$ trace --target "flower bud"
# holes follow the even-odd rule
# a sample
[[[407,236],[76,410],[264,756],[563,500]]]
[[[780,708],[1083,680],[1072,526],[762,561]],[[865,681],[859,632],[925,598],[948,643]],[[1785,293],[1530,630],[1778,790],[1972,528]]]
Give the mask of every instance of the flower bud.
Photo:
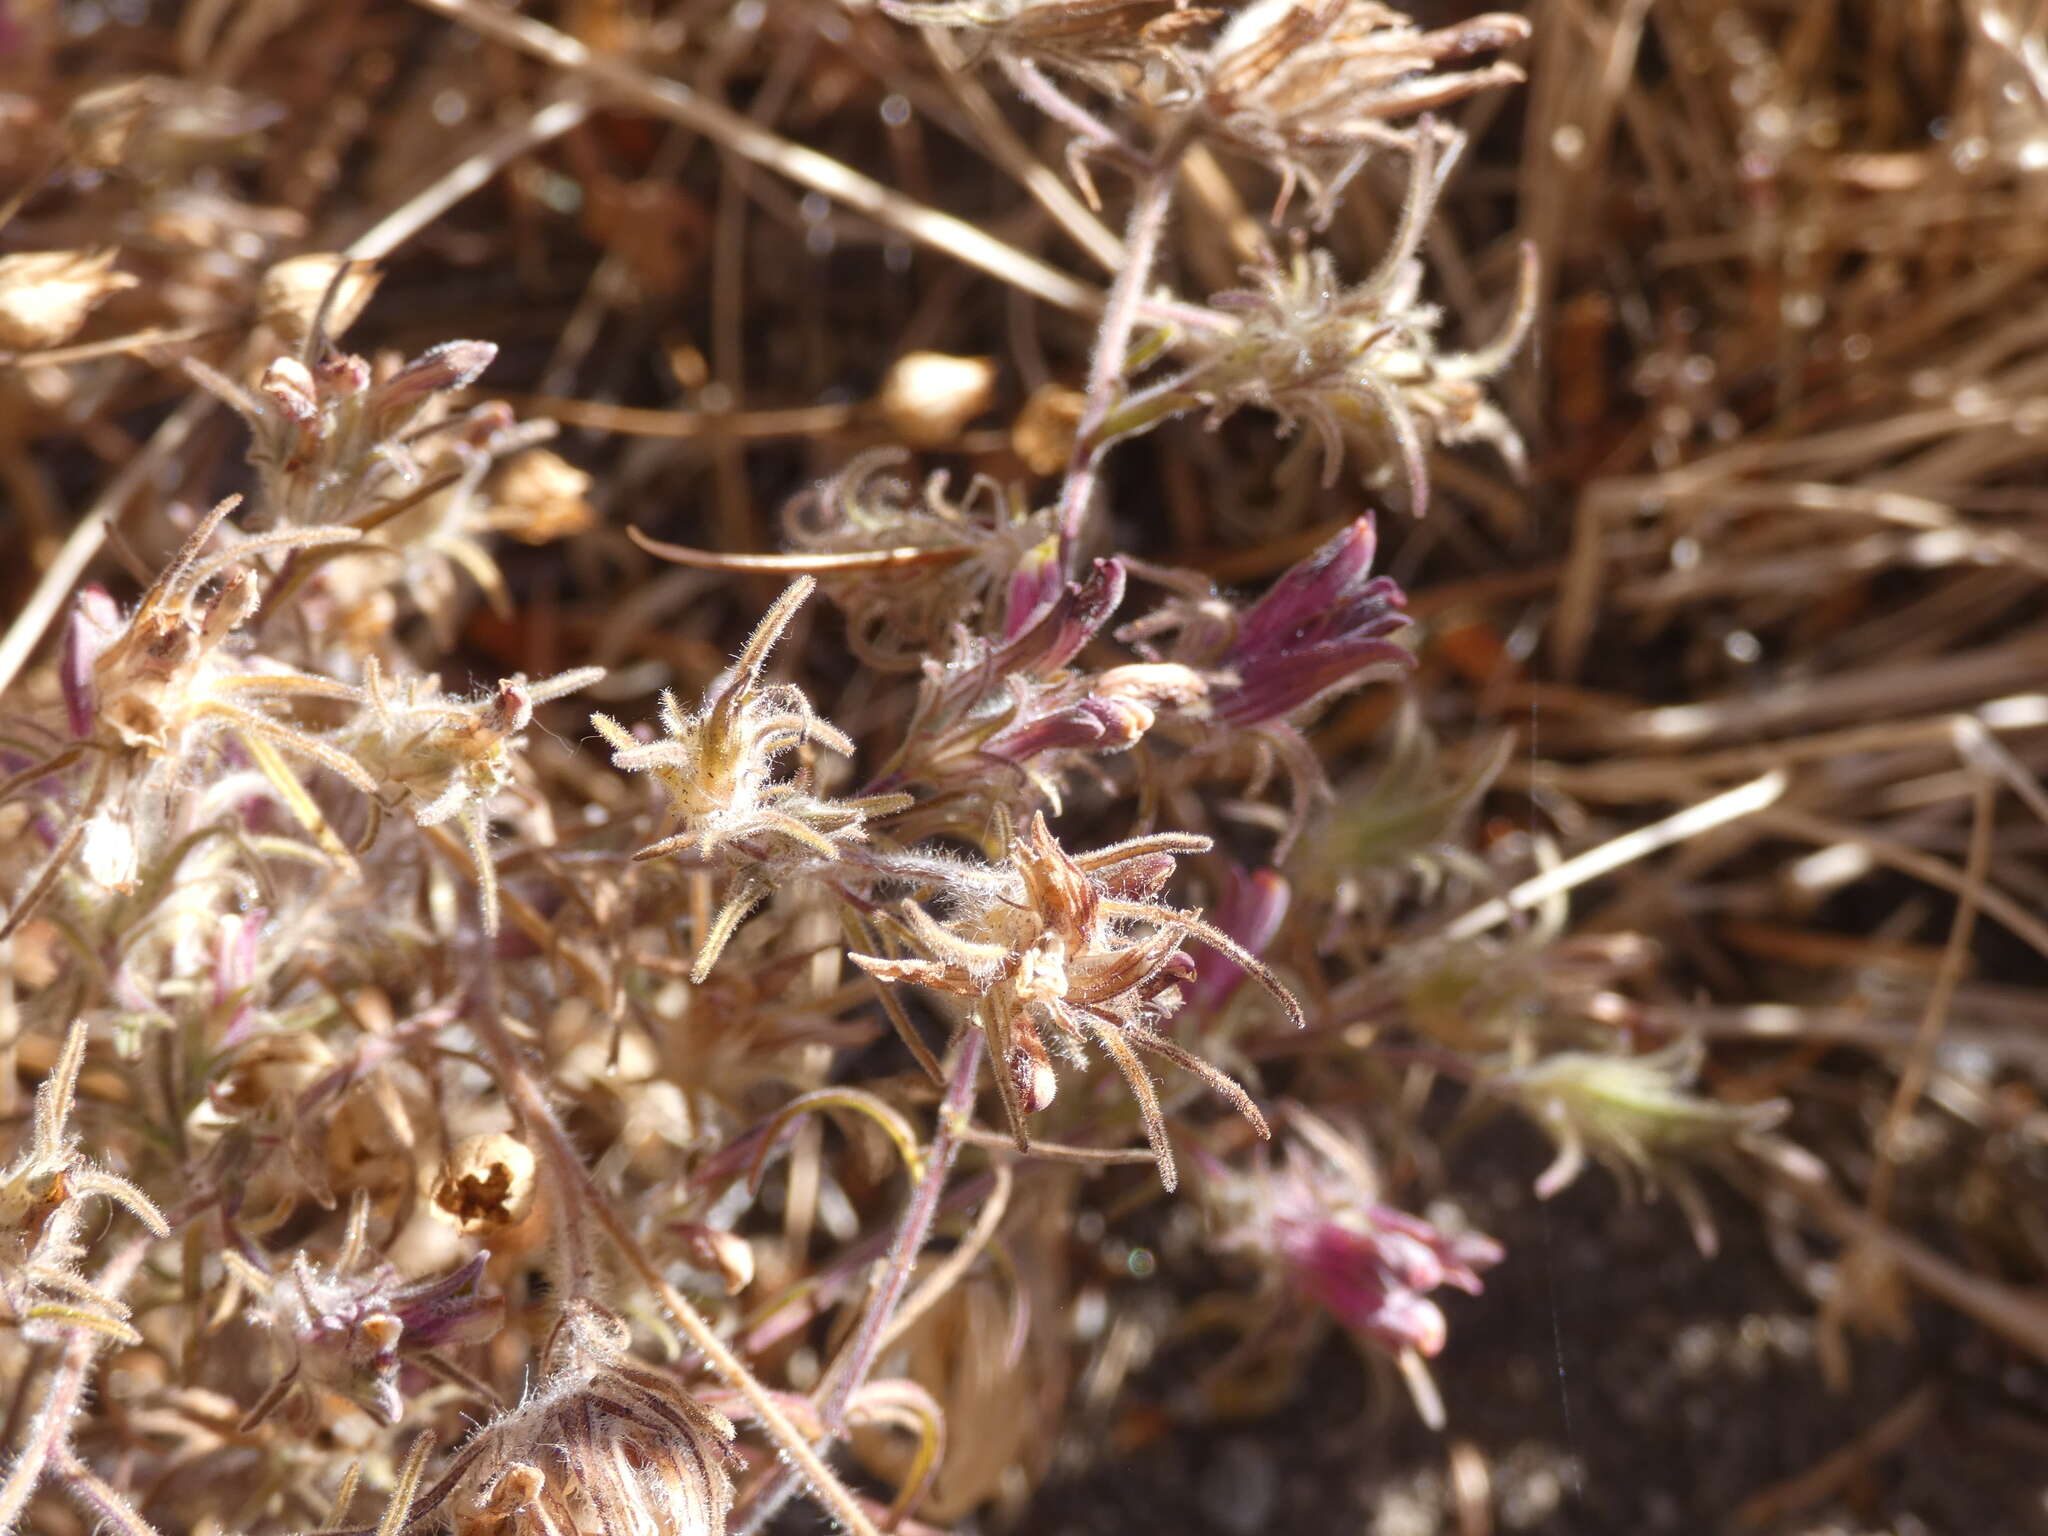
[[[1119,561],[1097,559],[1085,580],[1071,583],[1051,603],[1043,605],[1035,619],[999,651],[996,661],[1001,672],[1021,671],[1044,679],[1066,667],[1105,625],[1123,600],[1127,574]]]
[[[432,394],[467,387],[494,361],[499,348],[492,342],[457,340],[435,346],[404,365],[373,392],[370,408],[383,419],[412,408]]]

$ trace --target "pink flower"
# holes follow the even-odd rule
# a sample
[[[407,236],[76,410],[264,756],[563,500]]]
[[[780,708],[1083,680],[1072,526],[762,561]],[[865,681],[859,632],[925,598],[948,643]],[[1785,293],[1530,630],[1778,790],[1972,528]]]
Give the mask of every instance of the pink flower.
[[[1306,1206],[1276,1214],[1271,1231],[1296,1285],[1341,1324],[1394,1356],[1411,1349],[1428,1359],[1440,1353],[1448,1337],[1445,1315],[1429,1294],[1445,1285],[1475,1296],[1484,1290],[1478,1272],[1499,1262],[1505,1253],[1497,1242],[1475,1233],[1447,1235],[1422,1219],[1388,1206],[1372,1203],[1334,1211]]]
[[[1235,684],[1211,692],[1214,715],[1232,725],[1249,726],[1283,718],[1332,693],[1413,663],[1408,651],[1386,636],[1410,622],[1402,608],[1406,599],[1391,577],[1368,577],[1376,547],[1373,521],[1363,515],[1312,555],[1287,571],[1240,620],[1220,666],[1236,678]]]

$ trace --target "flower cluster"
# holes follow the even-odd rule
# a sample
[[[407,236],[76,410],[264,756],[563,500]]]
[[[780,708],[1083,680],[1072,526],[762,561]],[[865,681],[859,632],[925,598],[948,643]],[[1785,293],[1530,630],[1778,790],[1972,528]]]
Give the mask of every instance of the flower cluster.
[[[792,584],[763,617],[733,667],[712,683],[699,710],[686,714],[672,693],[663,694],[660,716],[666,739],[643,743],[609,715],[593,714],[591,724],[613,747],[616,767],[650,775],[666,794],[675,830],[634,855],[643,860],[683,851],[743,872],[715,924],[700,943],[695,973],[701,981],[741,920],[767,893],[769,872],[840,859],[847,845],[866,839],[866,819],[900,809],[910,801],[899,794],[836,801],[813,793],[807,772],[790,779],[777,778],[779,758],[812,742],[850,757],[853,742],[816,714],[799,688],[763,683],[761,674],[770,652],[816,585],[808,576]]]
[[[1121,563],[1101,560],[1080,582],[1067,583],[997,639],[960,631],[946,661],[928,660],[906,746],[885,772],[884,782],[926,785],[946,796],[980,792],[991,775],[1011,774],[1032,796],[1057,809],[1065,771],[1080,758],[1124,752],[1146,737],[1162,711],[1195,709],[1207,691],[1202,677],[1176,661],[1141,661],[1093,671],[1074,665],[1082,650],[1102,631],[1123,599],[1127,578]]]

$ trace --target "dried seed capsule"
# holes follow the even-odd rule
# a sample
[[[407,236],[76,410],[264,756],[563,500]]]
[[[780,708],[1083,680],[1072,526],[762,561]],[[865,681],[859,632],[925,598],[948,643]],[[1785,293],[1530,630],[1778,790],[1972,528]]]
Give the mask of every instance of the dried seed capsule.
[[[536,1164],[533,1151],[509,1134],[498,1132],[469,1137],[453,1146],[444,1160],[432,1193],[433,1209],[467,1235],[493,1233],[521,1222],[531,1210],[534,1201]]]

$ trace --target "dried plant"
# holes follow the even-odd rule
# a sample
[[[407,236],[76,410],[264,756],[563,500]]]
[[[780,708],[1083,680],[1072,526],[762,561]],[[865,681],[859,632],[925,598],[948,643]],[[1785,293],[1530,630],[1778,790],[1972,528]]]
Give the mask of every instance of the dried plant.
[[[1435,128],[1396,128],[1394,123],[1442,108],[1474,93],[1519,82],[1524,73],[1512,63],[1496,62],[1465,71],[1440,68],[1522,43],[1531,33],[1527,18],[1509,13],[1487,13],[1436,31],[1425,30],[1393,6],[1365,0],[1256,0],[1235,13],[1207,52],[1202,105],[1219,132],[1283,172],[1277,208],[1284,208],[1297,181],[1307,187],[1319,223],[1326,222],[1345,186],[1376,150],[1407,149],[1425,165]]]
[[[684,851],[739,871],[740,877],[700,949],[693,976],[701,982],[738,924],[766,893],[767,883],[779,872],[840,858],[844,845],[865,838],[864,820],[910,803],[899,794],[834,801],[810,792],[807,773],[790,780],[775,779],[777,759],[814,741],[848,756],[855,750],[850,740],[815,714],[800,689],[763,684],[760,675],[768,654],[816,583],[808,576],[791,585],[762,619],[732,669],[711,686],[699,711],[686,715],[672,693],[662,697],[661,721],[667,739],[642,745],[619,722],[599,713],[591,725],[615,747],[613,762],[623,770],[649,773],[666,793],[676,830],[635,853],[641,860]]]
[[[374,655],[365,658],[361,718],[338,733],[353,759],[378,779],[380,795],[371,806],[411,803],[415,823],[426,828],[454,819],[462,829],[480,880],[484,931],[495,934],[499,924],[497,880],[489,848],[488,813],[492,800],[513,783],[515,757],[536,705],[583,690],[602,679],[602,668],[582,668],[533,683],[518,677],[501,680],[494,694],[473,703],[442,697],[434,679],[405,679],[392,694]]]
[[[1211,296],[1211,305],[1242,317],[1232,330],[1191,330],[1175,347],[1185,365],[1120,402],[1105,433],[1142,430],[1173,414],[1200,406],[1212,427],[1247,405],[1275,414],[1289,432],[1306,425],[1321,450],[1324,484],[1334,484],[1350,444],[1360,444],[1376,486],[1398,465],[1411,510],[1426,511],[1430,449],[1480,440],[1494,447],[1518,474],[1526,468],[1522,444],[1511,423],[1479,386],[1511,362],[1533,322],[1536,291],[1533,253],[1525,250],[1511,313],[1496,339],[1469,353],[1446,353],[1436,339],[1441,313],[1419,297],[1425,271],[1417,253],[1439,192],[1438,163],[1426,138],[1414,146],[1410,187],[1396,236],[1373,273],[1357,285],[1345,285],[1330,251],[1309,247],[1250,272],[1254,286]]]
[[[1604,1475],[1618,1444],[1651,1467],[1680,1387],[1742,1433],[1738,1377],[1798,1393],[1800,1374],[1665,1370],[1699,1248],[1727,1232],[1714,1298],[1801,1336],[1786,1277],[1812,1291],[1823,1372],[1930,1382],[1883,1422],[1810,1437],[1830,1459],[1766,1494],[1825,1523],[1850,1443],[1867,1524],[1931,1401],[1974,1413],[1985,1370],[2046,1357],[2031,951],[2042,952],[2039,540],[2041,101],[2028,6],[1598,5],[1456,19],[1370,0],[892,0],[848,5],[534,9],[420,0],[301,17],[276,4],[0,15],[0,467],[11,561],[0,573],[0,1531],[758,1536],[800,1498],[848,1533],[1106,1529],[1105,1482],[1157,1527],[1574,1523],[1514,1483],[1555,1396],[1520,1360],[1572,1359],[1570,1450],[1616,1509],[1659,1478]],[[1354,1378],[1337,1334],[1451,1440],[1446,1476],[1413,1433],[1325,1434]],[[1579,1352],[1633,1418],[1580,1420]],[[1614,1188],[1671,1191],[1607,1248]],[[1923,1292],[1966,1319],[1913,1345]],[[1347,1459],[1329,1487],[1301,1485],[1329,1442]]]

